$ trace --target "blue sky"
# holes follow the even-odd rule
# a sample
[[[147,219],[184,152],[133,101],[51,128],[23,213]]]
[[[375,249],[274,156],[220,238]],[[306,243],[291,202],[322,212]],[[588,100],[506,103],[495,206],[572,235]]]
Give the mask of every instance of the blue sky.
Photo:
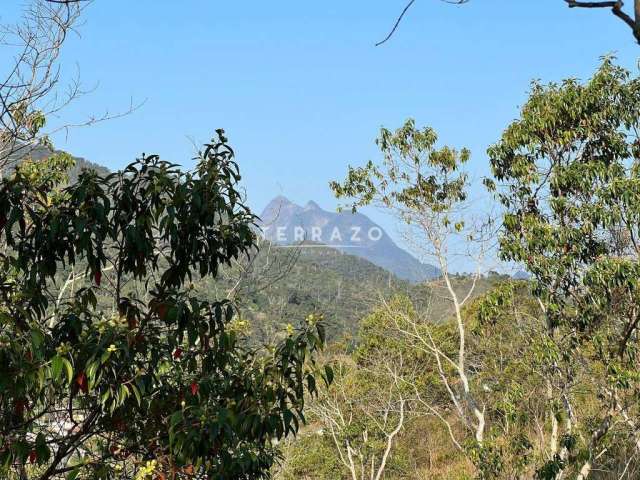
[[[65,112],[65,120],[79,120],[89,114],[125,109],[131,100],[147,102],[131,116],[71,132],[68,138],[56,137],[56,146],[114,169],[125,165],[142,152],[155,153],[183,165],[192,165],[193,147],[189,138],[205,142],[217,127],[225,128],[238,155],[251,205],[259,212],[271,198],[280,193],[301,204],[312,198],[328,210],[336,206],[326,183],[343,176],[348,164],[358,164],[377,157],[374,140],[380,126],[397,127],[408,117],[437,129],[443,142],[472,149],[471,169],[477,178],[487,173],[486,147],[497,140],[504,127],[516,117],[532,79],[557,80],[570,76],[585,78],[594,70],[601,55],[616,52],[622,64],[635,70],[640,51],[626,27],[605,10],[567,9],[562,0],[475,0],[460,8],[434,0],[418,0],[390,43],[374,48],[374,43],[383,38],[404,5],[404,0],[247,1],[97,0],[87,10],[80,38],[73,37],[64,53],[63,66],[72,70],[78,64],[84,84],[98,88]],[[23,2],[15,1],[13,7],[3,6],[3,21],[12,20]],[[388,228],[391,223],[376,212],[368,213]]]

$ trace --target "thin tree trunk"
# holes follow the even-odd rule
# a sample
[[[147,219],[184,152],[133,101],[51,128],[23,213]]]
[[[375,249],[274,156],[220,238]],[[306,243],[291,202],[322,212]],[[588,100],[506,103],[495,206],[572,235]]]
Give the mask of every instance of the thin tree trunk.
[[[551,420],[551,425],[550,448],[550,452],[553,457],[558,451],[558,436],[559,426],[557,418],[553,408],[549,409]],[[553,398],[553,394],[551,382],[547,381],[547,400],[551,403]]]
[[[587,479],[591,471],[592,467],[591,461],[587,460],[583,465],[577,477],[576,476],[576,480],[583,480]]]
[[[399,433],[403,426],[404,420],[404,401],[400,401],[400,418],[397,426],[388,436],[386,449],[381,460],[381,464],[375,477],[375,480],[379,480],[382,478],[388,457],[392,447],[395,436]]]
[[[466,372],[465,358],[466,352],[466,332],[460,303],[458,297],[452,284],[447,269],[444,258],[440,255],[440,260],[441,268],[449,294],[454,305],[459,338],[458,353],[458,372],[466,399],[472,409],[477,421],[475,429],[475,438],[479,445],[482,445],[484,437],[485,421],[485,417],[484,412],[480,410],[477,404],[471,395],[469,381]]]

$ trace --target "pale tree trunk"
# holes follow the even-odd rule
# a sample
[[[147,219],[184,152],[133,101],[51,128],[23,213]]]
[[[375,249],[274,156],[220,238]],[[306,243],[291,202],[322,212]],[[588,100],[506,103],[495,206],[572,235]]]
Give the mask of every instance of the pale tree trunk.
[[[550,407],[551,427],[551,433],[549,445],[550,453],[553,457],[558,451],[558,442],[559,426],[555,411]],[[547,380],[547,399],[550,403],[553,399],[553,392],[551,382]]]
[[[458,375],[462,384],[466,402],[472,410],[476,419],[475,432],[475,439],[478,444],[482,445],[484,438],[484,432],[486,424],[484,410],[480,410],[477,403],[471,393],[468,378],[466,374],[466,330],[464,320],[462,314],[462,305],[452,284],[448,273],[446,259],[443,253],[438,249],[438,255],[440,262],[443,277],[452,302],[454,306],[459,338],[458,349]],[[470,291],[466,298],[469,298],[473,291]]]
[[[577,477],[576,476],[576,480],[583,480],[587,479],[591,471],[592,467],[591,461],[586,461],[583,465]]]
[[[573,422],[572,420],[573,416],[571,408],[568,400],[565,396],[565,408],[567,412],[567,416],[565,424],[565,430],[566,434],[570,435],[573,431]],[[559,457],[563,462],[566,461],[569,455],[569,451],[567,447],[563,446],[559,453]],[[563,478],[565,471],[561,468],[556,477],[557,480],[559,480]]]
[[[606,448],[601,451],[598,455],[592,456],[600,441],[608,432],[611,427],[612,419],[613,421],[614,408],[611,408],[604,419],[602,421],[598,429],[591,436],[590,457],[582,466],[575,480],[586,480],[589,476],[593,467],[593,461],[598,459],[603,454],[606,452]]]
[[[387,461],[395,438],[402,428],[404,423],[404,399],[400,403],[400,417],[398,423],[396,427],[387,437],[387,443],[385,451],[381,460],[381,463],[374,480],[380,480],[383,476]],[[371,474],[373,479],[373,467]]]
[[[348,468],[349,468],[352,478],[352,480],[358,480],[355,464],[353,460],[352,448],[351,447],[347,441],[347,455],[349,462]]]

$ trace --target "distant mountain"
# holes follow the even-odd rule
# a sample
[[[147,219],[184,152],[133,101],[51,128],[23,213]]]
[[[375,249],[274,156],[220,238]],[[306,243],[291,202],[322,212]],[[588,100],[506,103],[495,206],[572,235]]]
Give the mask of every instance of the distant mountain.
[[[439,276],[439,270],[434,266],[422,263],[395,243],[383,229],[362,213],[341,212],[337,213],[324,210],[311,200],[303,208],[282,196],[278,196],[269,203],[262,213],[260,226],[266,239],[276,244],[291,245],[306,242],[319,245],[326,245],[346,253],[360,257],[395,274],[398,278],[415,283],[430,280]]]
[[[53,150],[45,146],[39,145],[35,146],[26,148],[24,150],[20,150],[20,155],[17,154],[10,158],[16,159],[15,161],[9,164],[8,172],[12,172],[16,163],[20,163],[23,159],[30,159],[34,161],[40,161],[62,152],[58,150]],[[75,164],[68,172],[69,178],[69,182],[72,184],[76,182],[81,171],[86,169],[93,170],[102,175],[107,175],[111,172],[106,167],[89,161],[83,158],[72,156]]]
[[[523,270],[518,270],[515,274],[511,275],[514,280],[529,280],[532,276],[527,272]]]
[[[76,164],[69,170],[69,179],[71,183],[75,182],[80,172],[85,169],[93,170],[102,175],[106,175],[111,172],[106,167],[89,161],[83,158],[72,156]],[[61,152],[53,150],[43,147],[34,147],[29,152],[29,157],[33,160],[37,161],[42,160]]]

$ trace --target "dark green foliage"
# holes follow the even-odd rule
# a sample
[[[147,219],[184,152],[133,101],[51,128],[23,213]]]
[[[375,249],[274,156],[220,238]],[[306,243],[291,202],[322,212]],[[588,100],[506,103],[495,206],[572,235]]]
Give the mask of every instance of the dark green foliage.
[[[310,321],[269,350],[246,349],[233,329],[227,328],[235,313],[231,302],[197,296],[190,282],[217,275],[221,267],[255,250],[254,217],[244,205],[236,186],[241,177],[222,130],[216,139],[203,150],[195,171],[186,173],[156,156],[145,156],[119,172],[105,176],[93,169],[81,172],[76,183],[61,188],[70,158],[60,155],[36,164],[26,163],[0,182],[1,273],[0,286],[0,466],[3,478],[26,474],[31,478],[125,478],[196,473],[207,474],[209,479],[258,478],[266,475],[277,454],[272,441],[297,431],[302,420],[305,392],[315,393],[316,383],[312,354],[324,344],[324,326]],[[329,382],[329,371],[321,375]]]

